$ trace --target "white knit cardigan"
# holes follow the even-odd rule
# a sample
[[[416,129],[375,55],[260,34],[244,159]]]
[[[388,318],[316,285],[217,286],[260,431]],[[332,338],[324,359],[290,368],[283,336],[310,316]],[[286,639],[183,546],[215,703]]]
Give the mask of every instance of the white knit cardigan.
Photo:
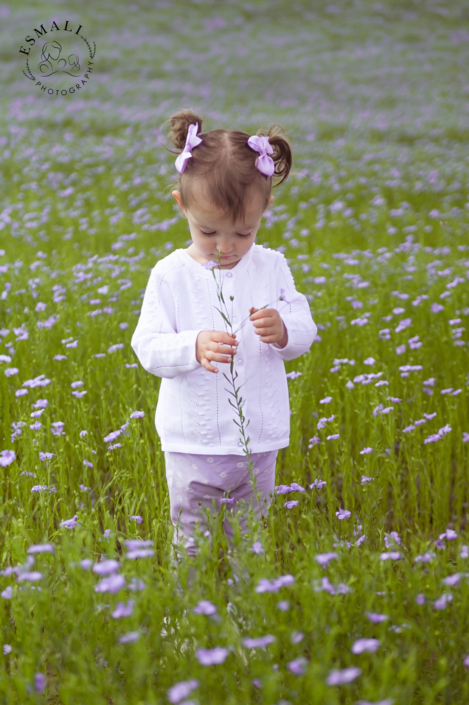
[[[232,387],[223,375],[230,377],[230,363],[212,362],[219,370],[218,374],[208,371],[196,360],[196,339],[199,332],[205,330],[226,331],[226,326],[216,307],[220,308],[213,273],[194,260],[186,249],[178,249],[156,263],[150,274],[138,323],[131,340],[131,346],[145,370],[162,378],[154,422],[164,451],[215,455],[244,454],[238,426],[233,421],[239,419],[230,403]],[[215,275],[222,278],[224,299],[227,305],[234,331],[249,314],[250,307],[259,308],[267,304],[278,310],[288,333],[288,344],[282,349],[276,344],[265,344],[254,331],[253,322],[248,320],[237,334],[238,350],[234,358],[234,369],[238,374],[235,384],[243,400],[243,415],[249,422],[246,431],[251,452],[256,453],[287,447],[289,443],[290,423],[289,395],[284,360],[292,360],[308,352],[317,332],[306,297],[296,290],[292,274],[284,255],[274,250],[254,244],[234,268],[223,270],[215,269]],[[289,304],[279,300],[281,289]]]

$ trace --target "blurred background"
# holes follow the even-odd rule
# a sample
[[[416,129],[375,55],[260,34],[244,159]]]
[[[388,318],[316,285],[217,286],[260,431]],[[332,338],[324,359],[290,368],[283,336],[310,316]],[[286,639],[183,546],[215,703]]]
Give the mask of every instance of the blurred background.
[[[154,245],[157,249],[169,240],[175,245],[184,237],[170,186],[176,174],[173,157],[160,144],[167,144],[165,121],[178,109],[191,107],[204,118],[203,129],[234,128],[253,133],[275,122],[282,125],[293,147],[294,173],[276,192],[294,196],[299,187],[316,200],[305,216],[314,248],[321,248],[325,221],[319,205],[338,202],[331,214],[345,217],[347,228],[333,224],[337,247],[347,244],[363,248],[385,232],[395,241],[431,210],[430,195],[436,211],[453,218],[466,203],[460,189],[467,178],[469,6],[463,2],[443,3],[436,0],[377,2],[366,0],[309,3],[269,0],[265,2],[117,2],[36,2],[0,5],[2,94],[1,109],[1,187],[4,207],[26,197],[35,215],[26,220],[20,213],[12,231],[24,243],[45,247],[52,232],[46,225],[54,212],[53,228],[61,237],[61,246],[74,258],[73,248],[102,253],[121,235],[136,229],[155,231]],[[46,95],[24,74],[26,57],[19,50],[42,22],[49,33],[53,19],[62,30],[67,19],[96,48],[93,73],[81,91],[64,96]],[[345,209],[357,193],[364,208]],[[439,223],[428,237],[430,244],[438,242]]]

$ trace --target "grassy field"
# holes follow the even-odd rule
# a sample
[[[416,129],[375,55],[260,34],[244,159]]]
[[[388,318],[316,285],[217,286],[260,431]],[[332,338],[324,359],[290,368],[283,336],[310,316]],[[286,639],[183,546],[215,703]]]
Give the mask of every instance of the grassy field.
[[[4,654],[0,661],[0,703],[85,705],[227,704],[456,705],[469,701],[469,535],[467,530],[469,425],[468,407],[469,225],[468,93],[469,11],[461,0],[448,4],[426,0],[303,2],[118,2],[1,5],[0,187],[0,630]],[[204,131],[220,127],[255,131],[281,123],[293,147],[294,173],[277,189],[256,241],[285,253],[300,291],[307,295],[319,333],[309,354],[287,363],[292,414],[290,447],[278,453],[276,492],[265,529],[252,518],[249,536],[236,542],[243,573],[233,575],[226,558],[227,543],[220,529],[223,514],[209,518],[214,549],[200,532],[194,585],[187,585],[187,563],[181,570],[182,596],[171,567],[171,527],[163,455],[153,422],[160,380],[141,369],[130,346],[150,270],[160,258],[190,243],[187,225],[171,195],[175,156],[166,152],[165,120],[185,106],[204,116]],[[47,96],[25,77],[19,47],[35,25],[54,19],[81,23],[88,39],[96,42],[95,71],[80,95]]]

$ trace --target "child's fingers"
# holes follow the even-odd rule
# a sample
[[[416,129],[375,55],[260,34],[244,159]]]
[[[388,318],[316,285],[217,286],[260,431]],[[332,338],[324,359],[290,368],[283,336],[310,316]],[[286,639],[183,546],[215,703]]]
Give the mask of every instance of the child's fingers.
[[[210,364],[206,358],[203,358],[201,364],[204,368],[211,372],[216,373],[218,372],[218,368],[216,368],[211,365]]]
[[[231,358],[228,354],[230,350],[226,350],[222,348],[223,354],[210,349],[205,353],[206,359],[212,362],[214,361],[221,362],[231,362]],[[233,352],[232,353],[233,356],[236,352],[236,350],[232,348]]]

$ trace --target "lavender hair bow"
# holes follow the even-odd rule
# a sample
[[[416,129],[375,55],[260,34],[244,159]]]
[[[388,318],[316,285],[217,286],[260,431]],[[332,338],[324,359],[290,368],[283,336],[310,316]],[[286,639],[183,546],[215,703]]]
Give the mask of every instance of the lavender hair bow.
[[[275,166],[273,159],[268,155],[273,153],[273,149],[270,144],[267,136],[259,136],[255,135],[248,138],[248,144],[252,149],[260,153],[260,156],[256,159],[255,164],[259,171],[267,176],[271,176],[274,174]]]
[[[198,123],[194,124],[190,124],[188,130],[185,146],[183,152],[179,155],[175,161],[176,168],[179,173],[183,173],[185,169],[188,159],[192,157],[192,149],[200,144],[203,140],[197,136]]]

